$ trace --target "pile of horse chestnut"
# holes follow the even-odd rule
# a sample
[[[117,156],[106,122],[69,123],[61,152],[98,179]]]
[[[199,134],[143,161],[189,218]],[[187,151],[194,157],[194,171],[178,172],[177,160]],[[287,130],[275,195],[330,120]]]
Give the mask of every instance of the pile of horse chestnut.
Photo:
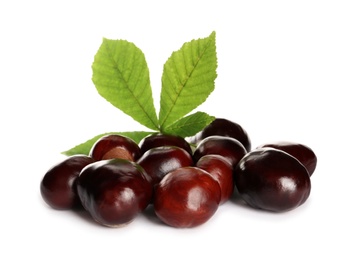
[[[114,227],[126,225],[151,204],[156,215],[161,221],[170,226],[180,228],[194,227],[202,224],[210,219],[221,205],[229,200],[236,188],[243,202],[254,208],[275,212],[289,211],[303,204],[310,195],[311,185],[310,178],[316,168],[317,157],[310,147],[299,143],[287,142],[268,143],[251,150],[251,142],[247,133],[239,124],[223,118],[218,118],[194,136],[186,139],[176,136],[157,133],[147,136],[138,144],[128,137],[117,135],[108,135],[101,138],[95,143],[88,155],[73,155],[58,163],[48,170],[41,181],[40,190],[44,201],[54,209],[64,209],[84,208],[95,221],[105,226]]]

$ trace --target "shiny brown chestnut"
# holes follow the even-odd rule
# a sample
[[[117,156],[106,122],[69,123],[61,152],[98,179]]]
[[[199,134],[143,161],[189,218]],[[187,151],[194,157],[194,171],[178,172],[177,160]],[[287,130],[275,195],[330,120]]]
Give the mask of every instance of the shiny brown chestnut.
[[[81,206],[78,196],[75,184],[78,177],[82,169],[89,164],[94,162],[93,158],[83,155],[73,155],[63,160],[52,167],[46,172],[40,184],[40,190],[42,197],[47,204],[53,208],[58,209],[69,209]]]
[[[199,132],[193,137],[188,138],[188,142],[198,144],[199,142],[207,137],[215,135],[231,137],[241,142],[247,151],[251,151],[251,141],[248,134],[244,128],[239,124],[227,119],[221,118],[217,118],[213,121],[201,131]]]
[[[223,157],[219,155],[214,154],[210,154],[204,156],[199,159],[195,166],[204,170],[217,180],[220,186],[221,190],[221,197],[220,204],[222,204],[229,200],[233,192],[234,188],[233,172],[233,168],[229,161]]]
[[[167,174],[161,181],[155,190],[154,203],[154,211],[161,221],[170,226],[178,228],[189,228],[198,226],[205,223],[214,215],[218,208],[221,196],[221,192],[219,184],[212,176],[202,169],[195,167],[182,167],[184,168],[179,168]]]
[[[98,161],[85,167],[81,172],[78,178],[77,185],[77,189],[79,197],[84,208],[88,211],[95,221],[105,226],[112,227],[118,227],[129,223],[134,220],[136,216],[146,208],[152,196],[152,186],[148,177],[143,169],[139,165],[134,162],[123,159],[110,159]]]
[[[150,176],[152,181],[152,185],[157,185],[166,174],[178,168],[182,167],[191,166],[193,165],[193,161],[191,156],[188,152],[181,148],[176,146],[163,146],[150,149],[141,156],[137,162],[146,172]]]
[[[93,157],[96,161],[116,158],[125,159],[132,161],[136,160],[141,156],[141,152],[139,146],[132,139],[121,135],[112,134],[101,137],[97,140],[92,147],[90,152],[90,156]]]
[[[269,147],[275,148],[286,152],[298,159],[306,168],[310,176],[313,174],[316,168],[317,162],[317,157],[313,150],[309,147],[306,145],[299,143],[284,141],[277,141],[279,142],[275,142],[264,144],[258,147],[258,148]]]
[[[197,146],[193,154],[193,158],[196,163],[202,156],[209,154],[215,154],[220,155],[227,159],[231,164],[233,168],[242,158],[247,152],[244,146],[239,141],[235,139],[230,137],[220,136],[209,136],[202,140]]]
[[[185,150],[190,154],[192,155],[192,149],[189,143],[183,138],[179,136],[160,133],[157,133],[150,135],[142,139],[139,144],[141,151],[142,155],[143,154],[147,151],[152,148],[164,146],[176,146],[181,148]]]
[[[294,157],[284,151],[273,148],[260,148],[250,152],[244,157],[243,157],[234,170],[235,183],[238,191],[244,201],[252,207],[275,212],[289,211],[303,204],[310,195],[311,185],[310,177],[305,167]]]

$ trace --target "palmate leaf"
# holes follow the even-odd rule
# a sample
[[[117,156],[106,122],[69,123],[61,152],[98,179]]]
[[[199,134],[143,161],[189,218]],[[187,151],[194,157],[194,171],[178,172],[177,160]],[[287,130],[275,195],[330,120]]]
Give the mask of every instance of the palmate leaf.
[[[169,134],[180,135],[178,136],[185,137],[192,136],[194,135],[201,130],[215,119],[215,117],[209,115],[203,112],[197,112],[195,113],[190,115],[182,118],[180,119],[163,130],[164,133]]]
[[[93,74],[92,80],[99,94],[113,105],[143,125],[155,131],[109,132],[98,135],[62,153],[69,156],[77,154],[83,154],[88,155],[95,142],[103,136],[111,134],[123,135],[131,138],[138,144],[145,136],[158,132],[176,135],[184,137],[192,136],[209,124],[215,118],[203,112],[199,112],[189,115],[187,114],[204,102],[214,89],[214,81],[217,76],[216,70],[217,66],[217,61],[215,41],[215,31],[209,37],[192,41],[184,44],[181,49],[173,53],[165,63],[162,78],[162,85],[159,118],[157,117],[153,101],[147,64],[143,52],[133,44],[125,40],[110,40],[104,38],[92,64]]]
[[[159,119],[160,129],[165,129],[176,121],[190,112],[204,102],[214,89],[214,82],[217,76],[216,70],[217,68],[217,60],[215,40],[215,31],[209,37],[185,43],[178,51],[172,53],[169,59],[165,62],[162,78],[162,87],[161,91]]]
[[[159,130],[158,120],[153,102],[152,91],[150,84],[149,71],[143,52],[132,43],[125,40],[110,40],[104,38],[102,43],[98,51],[95,56],[92,66],[93,74],[92,79],[99,94],[113,105],[121,110],[143,125],[154,130]]]
[[[101,134],[98,135],[74,147],[66,151],[62,152],[62,154],[69,156],[79,154],[89,155],[89,153],[92,147],[97,140],[102,137],[108,135],[112,134],[121,135],[128,137],[135,141],[137,143],[138,143],[146,136],[153,133],[154,132],[137,131],[133,131],[135,132],[109,132]]]

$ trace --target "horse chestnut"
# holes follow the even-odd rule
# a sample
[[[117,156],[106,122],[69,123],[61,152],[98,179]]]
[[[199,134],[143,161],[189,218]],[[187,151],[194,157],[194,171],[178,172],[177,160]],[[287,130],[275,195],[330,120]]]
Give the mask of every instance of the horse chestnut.
[[[192,155],[192,149],[188,142],[183,138],[179,136],[159,133],[156,133],[143,138],[139,144],[141,151],[142,155],[143,154],[147,151],[152,148],[164,146],[176,146],[181,148],[185,150],[190,154]]]
[[[181,167],[192,166],[193,162],[191,155],[186,151],[180,147],[172,146],[162,146],[158,147],[152,148],[145,152],[137,162],[146,172],[151,178],[152,185],[157,185],[166,174],[176,169]]]
[[[58,163],[49,169],[44,176],[41,182],[40,186],[40,190],[42,197],[47,204],[56,209],[70,209],[81,205],[78,196],[75,184],[78,177],[82,169],[89,164],[94,162],[93,158],[83,155],[73,155]]]
[[[77,183],[77,189],[79,197],[83,206],[97,222],[103,225],[111,227],[118,227],[129,223],[136,217],[138,213],[144,210],[147,206],[152,196],[152,186],[148,177],[143,169],[137,163],[122,159],[110,159],[96,162],[84,168],[79,175]]]
[[[209,154],[204,156],[200,158],[196,164],[196,167],[200,168],[204,170],[217,180],[220,186],[221,190],[221,197],[220,204],[222,204],[229,200],[232,194],[234,189],[233,172],[233,168],[229,161],[222,156],[213,154]]]
[[[240,195],[247,204],[253,207],[265,210],[277,212],[287,211],[296,208],[305,202],[309,196],[311,188],[311,184],[310,177],[306,169],[296,158],[285,152],[274,148],[261,148],[252,151],[242,158],[238,165],[234,169],[235,184]]]
[[[197,133],[194,137],[189,138],[189,142],[197,144],[201,141],[207,137],[215,135],[231,137],[241,142],[247,151],[251,151],[251,141],[247,133],[239,124],[224,118],[217,118],[213,121],[201,131]]]
[[[92,147],[90,152],[90,156],[93,157],[96,161],[116,158],[125,159],[132,161],[136,160],[141,156],[141,152],[139,146],[132,139],[125,136],[112,134],[111,135],[107,135],[100,138],[95,143]]]
[[[283,142],[276,142],[264,144],[258,147],[258,148],[269,147],[275,148],[286,152],[298,159],[306,168],[310,176],[312,175],[316,168],[317,163],[317,159],[316,155],[311,148],[303,144],[292,142],[287,142],[281,141]]]
[[[209,154],[214,154],[221,155],[229,161],[233,167],[238,163],[247,152],[244,146],[239,141],[235,139],[230,137],[218,136],[209,136],[202,140],[198,145],[195,150],[193,154],[194,161],[196,162],[203,156]]]
[[[220,186],[216,180],[204,170],[196,167],[182,167],[184,168],[179,168],[167,174],[161,181],[155,190],[154,203],[154,209],[157,216],[165,223],[170,226],[180,228],[186,228],[198,226],[208,221],[214,214],[217,210],[220,202],[221,194]]]

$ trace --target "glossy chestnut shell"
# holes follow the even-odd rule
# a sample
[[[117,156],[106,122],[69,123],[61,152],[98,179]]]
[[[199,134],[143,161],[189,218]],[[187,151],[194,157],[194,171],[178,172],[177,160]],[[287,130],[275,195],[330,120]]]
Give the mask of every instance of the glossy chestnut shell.
[[[190,154],[185,150],[179,147],[175,146],[162,146],[150,149],[142,155],[137,162],[146,172],[151,178],[152,185],[157,185],[166,174],[180,167],[193,166],[193,160]]]
[[[239,193],[245,202],[252,207],[270,211],[279,212],[291,210],[303,204],[310,195],[311,185],[310,177],[305,167],[295,158],[287,153],[277,149],[271,148],[261,148],[252,151],[245,156],[239,163],[234,170],[235,183]]]
[[[169,173],[164,177],[155,190],[154,203],[154,209],[157,216],[165,223],[170,226],[178,228],[188,228],[200,225],[208,221],[214,214],[218,208],[221,196],[221,192],[219,184],[213,177],[203,170],[196,167],[183,167]]]
[[[221,190],[221,197],[220,204],[222,204],[229,200],[232,195],[234,188],[233,172],[233,168],[230,162],[220,155],[210,154],[204,156],[200,158],[196,164],[196,167],[200,168],[204,170],[217,180],[220,186]]]
[[[143,138],[139,144],[141,151],[142,155],[143,154],[147,151],[152,148],[164,146],[176,146],[181,148],[185,150],[190,154],[192,155],[192,149],[188,142],[183,138],[179,136],[166,134],[158,133],[156,133]]]
[[[132,139],[121,135],[111,134],[102,137],[98,139],[92,147],[89,155],[97,161],[102,160],[119,158],[120,159],[126,159],[131,161],[135,161],[141,156],[141,152],[139,146]]]
[[[202,140],[197,146],[193,154],[193,158],[196,163],[202,156],[210,154],[215,154],[220,155],[227,159],[231,164],[233,168],[242,158],[247,152],[244,146],[239,141],[235,139],[230,137],[220,136],[209,136]]]
[[[83,168],[89,164],[94,162],[93,158],[83,155],[75,155],[68,157],[55,165],[48,170],[41,181],[40,190],[42,197],[47,204],[53,208],[58,209],[69,209],[81,206],[78,196],[75,184],[80,173]]]
[[[152,186],[148,177],[142,168],[134,162],[122,159],[110,159],[96,162],[84,168],[79,175],[77,183],[77,189],[79,197],[83,206],[97,222],[103,225],[111,227],[118,227],[129,223],[142,211],[147,207],[152,196]]]
[[[241,125],[230,120],[223,118],[217,118],[213,121],[201,131],[197,133],[194,137],[189,138],[189,142],[194,143],[198,143],[207,137],[215,135],[231,137],[241,142],[247,151],[251,151],[251,141],[247,132]]]
[[[258,147],[258,148],[269,147],[275,148],[286,152],[298,159],[306,168],[310,176],[312,176],[316,168],[317,162],[317,157],[313,150],[309,147],[306,145],[299,143],[284,141],[278,141],[280,142],[275,142],[264,144]]]

